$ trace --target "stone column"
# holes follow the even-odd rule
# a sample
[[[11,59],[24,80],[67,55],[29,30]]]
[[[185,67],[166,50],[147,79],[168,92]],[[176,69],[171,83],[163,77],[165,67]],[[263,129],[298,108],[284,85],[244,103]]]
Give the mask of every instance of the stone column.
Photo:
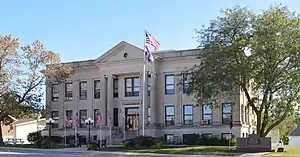
[[[64,93],[65,91],[64,85],[66,84],[62,83],[60,84],[59,99],[58,101],[60,106],[58,114],[59,114],[59,121],[55,123],[58,123],[58,127],[61,129],[65,128],[64,127],[64,123],[65,109],[64,103],[65,97]]]
[[[154,73],[151,73],[151,81],[150,85],[151,83],[150,99],[150,124],[155,124],[156,122],[156,111],[157,113],[156,108],[157,104],[156,97],[157,99],[156,95],[157,93],[156,89],[157,91],[156,84],[156,77],[157,73],[156,72],[152,72]]]
[[[107,78],[107,119],[108,117],[112,126],[113,124],[113,114],[112,116],[113,110],[113,105],[114,107],[113,103],[112,98],[113,100],[113,77],[112,75],[108,75]]]
[[[100,79],[100,110],[103,120],[103,121],[102,125],[106,125],[107,121],[107,112],[106,99],[107,101],[106,94],[107,90],[106,87],[107,81],[105,76],[103,75]]]

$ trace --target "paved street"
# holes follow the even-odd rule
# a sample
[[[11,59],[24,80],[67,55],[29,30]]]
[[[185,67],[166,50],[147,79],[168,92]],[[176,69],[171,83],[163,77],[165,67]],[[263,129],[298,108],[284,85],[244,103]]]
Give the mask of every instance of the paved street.
[[[6,148],[2,147],[1,149],[0,147],[0,157],[101,157],[133,157],[131,156],[140,157],[148,157],[157,156],[161,157],[165,156],[172,157],[214,157],[216,156],[198,155],[179,155],[149,154],[144,154],[128,153],[112,152],[108,152],[90,151],[88,152],[83,149],[68,149],[52,150],[32,149]],[[240,157],[259,157],[259,155],[247,155],[245,154]]]

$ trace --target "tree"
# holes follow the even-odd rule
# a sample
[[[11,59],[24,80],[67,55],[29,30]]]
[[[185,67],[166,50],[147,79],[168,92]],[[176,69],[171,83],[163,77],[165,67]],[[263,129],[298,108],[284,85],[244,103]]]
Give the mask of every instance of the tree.
[[[20,47],[19,40],[18,38],[14,38],[10,35],[6,35],[4,36],[0,36],[0,102],[0,120],[1,124],[9,124],[13,121],[8,116],[18,117],[18,115],[23,114],[37,110],[40,108],[43,94],[42,90],[42,86],[45,85],[45,78],[51,76],[49,75],[61,76],[57,81],[64,80],[72,75],[75,70],[67,65],[60,63],[59,55],[51,51],[46,50],[40,41],[36,41],[31,44]],[[3,142],[2,131],[0,124],[0,142]]]
[[[287,145],[289,140],[288,135],[297,128],[297,118],[299,118],[298,114],[297,116],[295,115],[296,116],[292,116],[288,117],[281,123],[277,126],[276,125],[277,130],[278,128],[280,132],[280,138],[283,142],[283,144]]]
[[[273,6],[259,14],[255,14],[247,8],[235,7],[221,12],[225,15],[210,22],[209,26],[196,31],[200,48],[199,63],[192,68],[182,72],[190,74],[188,93],[199,101],[199,103],[215,101],[222,96],[244,93],[248,104],[256,114],[257,127],[256,127],[257,133],[264,138],[271,130],[282,122],[286,117],[293,116],[298,110],[297,102],[299,101],[300,91],[300,19],[298,14],[289,11],[287,7],[279,5]],[[224,92],[220,89],[226,85],[231,85],[233,90]]]

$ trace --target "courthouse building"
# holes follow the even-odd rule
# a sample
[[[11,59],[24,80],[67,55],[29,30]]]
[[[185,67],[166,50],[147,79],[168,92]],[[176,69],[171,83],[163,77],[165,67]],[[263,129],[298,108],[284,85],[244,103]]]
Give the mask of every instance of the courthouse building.
[[[71,62],[67,63],[75,69],[74,75],[64,84],[57,84],[51,80],[47,80],[51,85],[47,86],[46,93],[47,108],[51,111],[51,117],[57,122],[52,127],[52,136],[64,136],[64,129],[65,117],[71,118],[78,115],[79,119],[78,134],[88,137],[88,127],[84,120],[91,117],[96,123],[98,114],[102,114],[101,135],[102,139],[121,140],[142,134],[142,125],[145,124],[145,135],[160,137],[164,137],[168,142],[177,141],[181,142],[185,134],[199,133],[204,136],[209,136],[213,135],[222,138],[227,138],[231,133],[229,125],[232,116],[233,122],[232,134],[236,137],[244,137],[252,133],[256,125],[254,112],[248,107],[245,95],[237,88],[235,94],[220,98],[217,102],[209,102],[205,104],[197,104],[195,100],[186,94],[186,77],[182,75],[182,71],[199,63],[197,56],[201,50],[198,49],[161,51],[153,54],[155,61],[151,64],[146,64],[147,78],[143,85],[143,49],[123,41],[112,48],[96,59]],[[98,124],[94,123],[91,130],[91,135],[94,140],[99,139],[100,133]],[[67,135],[74,134],[74,124],[67,127]],[[142,109],[143,99],[143,90],[147,90],[145,102],[145,110]],[[225,92],[233,89],[229,86],[228,88],[224,88]]]

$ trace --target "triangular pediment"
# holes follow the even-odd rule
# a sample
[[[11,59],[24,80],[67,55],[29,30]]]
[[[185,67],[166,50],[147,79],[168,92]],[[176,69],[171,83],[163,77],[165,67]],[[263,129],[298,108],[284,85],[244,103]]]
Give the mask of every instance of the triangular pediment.
[[[106,52],[97,59],[96,60],[95,62],[97,63],[106,62],[114,62],[130,60],[134,60],[143,59],[143,50],[127,42],[123,41],[121,42]]]

